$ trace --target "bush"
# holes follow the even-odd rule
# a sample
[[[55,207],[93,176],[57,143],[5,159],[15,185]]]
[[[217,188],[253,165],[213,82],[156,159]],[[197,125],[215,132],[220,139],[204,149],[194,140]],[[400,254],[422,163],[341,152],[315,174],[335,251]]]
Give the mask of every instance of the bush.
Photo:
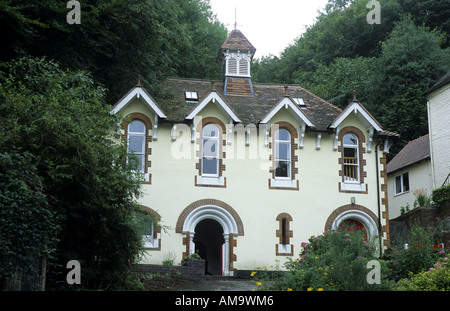
[[[450,184],[446,186],[443,186],[432,191],[432,199],[436,207],[440,207],[445,203],[449,201],[450,201]]]
[[[396,281],[404,278],[408,278],[411,274],[415,274],[427,269],[439,258],[439,253],[434,250],[433,246],[434,242],[433,235],[433,230],[417,226],[409,230],[402,233],[403,237],[398,239],[397,244],[393,246],[392,252],[386,257],[392,261],[388,264],[391,270],[391,278]],[[405,244],[409,245],[405,250]]]
[[[381,272],[382,282],[378,285],[372,285],[368,283],[367,276],[370,271],[367,267],[367,263],[371,260],[376,259],[376,248],[371,243],[364,241],[361,233],[357,232],[349,232],[345,230],[343,231],[332,231],[319,236],[312,236],[307,243],[302,243],[302,250],[300,254],[300,258],[296,260],[289,259],[285,266],[287,269],[283,278],[279,278],[271,281],[268,286],[272,289],[279,290],[294,290],[298,291],[311,290],[365,290],[388,289],[390,286],[386,279],[388,275],[386,263],[382,261],[378,261],[381,265]],[[259,289],[267,289],[258,278],[260,286]],[[257,277],[260,272],[256,272]]]
[[[415,274],[410,273],[410,279],[404,279],[400,280],[397,284],[397,290],[410,291],[450,291],[450,270],[448,264],[448,257],[444,257],[435,263],[432,268],[427,271],[423,271],[419,273]]]

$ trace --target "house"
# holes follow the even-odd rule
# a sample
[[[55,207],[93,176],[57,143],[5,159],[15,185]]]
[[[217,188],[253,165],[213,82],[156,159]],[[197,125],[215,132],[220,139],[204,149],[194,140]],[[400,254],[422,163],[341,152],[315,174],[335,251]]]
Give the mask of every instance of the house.
[[[157,216],[162,227],[152,228],[147,244],[148,252],[142,263],[161,264],[165,256],[174,255],[176,264],[186,256],[195,252],[207,260],[207,274],[235,275],[237,271],[246,271],[275,264],[276,260],[298,255],[300,244],[311,236],[339,228],[363,231],[366,238],[379,234],[381,248],[389,247],[389,228],[387,192],[386,156],[392,143],[398,135],[383,130],[381,126],[356,98],[356,93],[346,109],[342,110],[298,85],[277,85],[252,83],[250,63],[256,50],[240,30],[234,29],[219,50],[218,61],[223,64],[223,80],[209,81],[197,79],[168,78],[161,85],[157,94],[149,94],[139,82],[112,109],[112,113],[120,115],[123,119],[122,138],[128,141],[129,150],[138,157],[145,181],[142,185],[144,196],[138,200],[145,210]]]
[[[418,189],[423,189],[429,196],[435,188],[436,189],[449,182],[450,177],[450,128],[448,125],[450,121],[450,71],[428,90],[424,94],[428,100],[427,107],[428,111],[429,133],[408,143],[387,165],[388,183],[389,218],[394,219],[401,215],[401,207],[408,206],[413,209],[413,203],[416,198],[413,193]]]
[[[450,70],[435,84],[424,93],[428,100],[427,104],[431,154],[431,165],[433,177],[433,189],[441,187],[444,184],[448,184],[450,177],[450,129],[449,125],[450,121]]]
[[[409,142],[387,165],[388,185],[389,219],[394,219],[401,215],[401,207],[411,209],[415,200],[414,191],[418,189],[423,189],[427,194],[431,194],[433,187],[431,164],[429,135],[428,134]]]

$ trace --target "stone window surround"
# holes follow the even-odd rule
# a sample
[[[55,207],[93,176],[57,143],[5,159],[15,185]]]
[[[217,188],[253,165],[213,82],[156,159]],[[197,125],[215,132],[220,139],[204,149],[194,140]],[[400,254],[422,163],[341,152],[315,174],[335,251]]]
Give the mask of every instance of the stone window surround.
[[[149,170],[151,166],[151,162],[148,157],[151,155],[152,151],[150,144],[152,141],[152,135],[149,134],[149,131],[152,130],[152,123],[149,117],[141,113],[131,113],[125,117],[123,122],[124,134],[122,134],[122,138],[128,145],[128,126],[131,121],[138,120],[144,123],[146,128],[145,143],[145,155],[144,168],[144,172],[148,177],[144,183],[145,184],[151,184],[151,174]]]
[[[199,150],[196,151],[196,156],[200,159],[196,164],[196,168],[198,171],[198,175],[195,176],[195,186],[204,187],[217,187],[226,188],[226,179],[223,175],[224,170],[225,172],[226,167],[223,162],[223,160],[226,156],[226,152],[223,151],[223,146],[226,146],[226,127],[223,122],[219,119],[214,117],[207,117],[202,119],[202,121],[198,123],[196,131],[199,133],[199,138],[196,139],[196,143],[199,147]],[[204,127],[209,124],[214,124],[218,126],[222,130],[219,134],[219,177],[202,177],[202,131]]]
[[[365,136],[361,130],[356,127],[352,126],[347,126],[339,131],[338,141],[341,143],[338,147],[338,152],[340,152],[340,156],[338,162],[341,168],[338,175],[342,177],[342,181],[338,185],[339,192],[348,193],[353,193],[368,194],[368,185],[363,182],[367,176],[367,172],[365,171],[366,161],[364,158],[364,154],[366,153],[366,148],[362,146],[366,141]],[[351,183],[345,183],[344,172],[344,155],[343,138],[345,134],[353,134],[357,136],[358,140],[359,181],[358,190],[348,190],[347,185]],[[358,184],[352,183],[354,185]]]
[[[293,232],[290,228],[290,222],[293,221],[292,217],[287,213],[282,213],[277,216],[276,220],[279,224],[279,229],[276,230],[276,235],[279,239],[279,243],[275,244],[276,250],[276,256],[293,256],[294,252],[294,246],[290,242],[290,238],[293,238]],[[284,237],[285,241],[283,241],[283,231],[285,235]],[[289,252],[283,252],[287,250]],[[283,223],[284,219],[284,224]]]
[[[271,162],[270,172],[272,173],[272,178],[269,179],[268,182],[269,189],[286,190],[299,190],[299,181],[295,179],[299,169],[295,166],[298,161],[298,156],[294,154],[298,148],[298,144],[294,142],[297,137],[298,139],[298,133],[295,127],[291,124],[287,122],[282,121],[273,124],[269,132],[269,136],[273,138],[269,144],[269,149],[273,149],[270,154],[269,159]],[[275,177],[275,158],[274,154],[275,150],[275,131],[279,129],[284,129],[288,130],[291,136],[291,181],[289,186],[285,186],[277,185],[276,182],[278,181]],[[279,128],[273,127],[275,124]]]

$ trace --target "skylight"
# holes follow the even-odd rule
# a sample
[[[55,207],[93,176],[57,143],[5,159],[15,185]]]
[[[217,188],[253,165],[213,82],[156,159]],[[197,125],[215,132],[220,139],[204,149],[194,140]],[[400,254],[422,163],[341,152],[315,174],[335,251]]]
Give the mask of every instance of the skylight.
[[[198,100],[198,93],[193,91],[186,91],[185,93],[185,97],[186,101],[192,101],[197,102]]]
[[[300,108],[304,109],[308,108],[307,107],[302,98],[292,98],[292,99]]]

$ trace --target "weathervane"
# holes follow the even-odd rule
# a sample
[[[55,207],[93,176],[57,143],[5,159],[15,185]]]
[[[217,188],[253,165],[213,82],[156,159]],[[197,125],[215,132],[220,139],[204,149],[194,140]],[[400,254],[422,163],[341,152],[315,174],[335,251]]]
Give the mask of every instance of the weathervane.
[[[237,23],[237,9],[235,6],[235,16],[234,29],[237,29],[237,26],[242,26],[242,25]],[[229,26],[231,24],[227,23],[229,24],[225,24],[225,26]]]

